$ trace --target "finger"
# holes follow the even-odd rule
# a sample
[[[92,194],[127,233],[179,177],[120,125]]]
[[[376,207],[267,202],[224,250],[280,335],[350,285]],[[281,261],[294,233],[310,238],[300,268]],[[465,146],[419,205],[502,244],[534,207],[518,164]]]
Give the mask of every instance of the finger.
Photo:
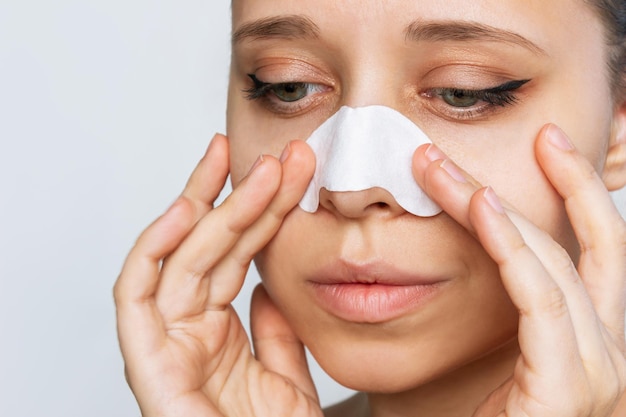
[[[223,188],[228,175],[229,165],[229,152],[227,139],[224,135],[216,134],[213,138],[205,154],[191,175],[182,193],[182,197],[189,199],[194,205],[196,212],[196,219],[200,219],[203,216],[211,209],[220,192]]]
[[[568,253],[546,232],[538,228],[530,221],[502,202],[491,192],[495,199],[503,206],[507,213],[510,222],[517,228],[525,243],[564,293],[573,313],[580,320],[574,320],[580,333],[588,337],[592,334],[599,336],[595,312],[583,285]],[[426,167],[420,169],[424,174],[422,180],[426,187],[431,190],[432,194],[447,213],[471,232],[477,235],[476,225],[470,218],[470,202],[479,191],[475,181],[466,173],[449,160],[440,160],[445,157],[434,145],[420,153],[416,153],[416,163]]]
[[[553,294],[557,300],[562,299],[568,318],[572,322],[571,326],[575,329],[575,343],[590,369],[605,370],[611,358],[606,355],[605,338],[601,329],[598,325],[596,313],[569,255],[550,235],[539,229],[527,219],[512,209],[503,208],[507,214],[507,222],[514,227],[527,251],[526,255],[529,259],[526,267],[523,262],[516,265],[521,269],[517,273],[537,274],[532,268],[540,268],[545,280],[552,281],[550,285],[554,288]],[[417,163],[426,164],[423,181],[445,211],[480,239],[481,234],[485,235],[484,230],[479,233],[478,227],[485,227],[486,222],[476,222],[471,219],[472,213],[469,202],[489,194],[501,204],[491,189],[489,193],[479,191],[469,175],[458,168],[453,162],[446,160],[442,163],[440,157],[434,158],[426,152],[433,152],[433,147],[420,154],[416,154]],[[491,234],[500,235],[501,231],[491,230]],[[504,279],[505,272],[501,268],[500,273]],[[435,148],[435,155],[441,152]]]
[[[582,358],[588,372],[598,381],[601,373],[613,369],[615,360],[614,349],[606,349],[613,342],[607,339],[602,327],[598,325],[598,320],[592,304],[568,253],[562,248],[546,233],[536,227],[529,221],[511,209],[504,209],[510,215],[509,222],[516,229],[533,260],[525,268],[524,263],[519,263],[519,273],[537,274],[532,267],[542,267],[544,280],[552,281],[556,303],[563,303],[563,314],[567,316],[573,330],[574,342],[563,347],[569,347],[569,352],[576,351]],[[421,153],[416,151],[417,178],[423,172],[422,182],[431,189],[430,194],[438,196],[437,201],[447,213],[473,233],[478,235],[478,229],[485,226],[471,220],[471,210],[467,209],[467,199],[481,195],[475,192],[475,186],[469,176],[447,159],[443,164],[440,158],[428,158],[423,148]],[[523,327],[520,322],[520,335],[524,334]],[[502,232],[491,230],[494,236]],[[469,212],[470,226],[466,226]],[[502,278],[507,274],[501,269]],[[505,285],[511,297],[510,288]],[[547,326],[544,331],[549,331]]]
[[[159,283],[159,272],[163,258],[172,253],[193,227],[197,220],[198,212],[202,210],[197,200],[201,197],[210,204],[219,195],[219,191],[223,186],[228,170],[227,143],[224,137],[217,136],[212,143],[192,175],[188,185],[180,198],[165,213],[143,232],[130,252],[114,288],[114,297],[116,301],[118,320],[118,330],[121,342],[126,342],[126,334],[131,335],[136,332],[142,332],[144,337],[139,334],[128,339],[136,341],[138,346],[152,346],[156,339],[164,336],[160,315],[156,309],[153,298]],[[202,176],[208,191],[203,194],[196,190]]]
[[[252,296],[251,315],[251,333],[256,358],[264,365],[267,370],[286,378],[311,398],[317,402],[318,398],[316,390],[310,374],[304,347],[287,322],[270,299],[261,283],[255,289]]]
[[[471,233],[475,235],[474,226],[470,223],[468,208],[471,197],[482,185],[453,162],[434,144],[418,146],[413,158],[413,174],[420,187],[437,203],[441,206],[446,213]]]
[[[132,261],[147,258],[151,258],[149,263],[152,268],[159,268],[161,260],[172,252],[182,240],[183,236],[191,230],[199,212],[203,211],[201,207],[212,204],[223,187],[228,173],[228,144],[226,138],[222,135],[215,135],[204,156],[192,174],[180,198],[169,208],[167,212],[146,229],[138,239],[134,247],[130,252],[121,276],[118,282],[123,297],[127,295],[143,298],[153,295],[156,289],[157,277],[152,275],[146,280],[147,275],[137,275],[143,276],[144,280],[134,277],[128,270],[139,263]]]
[[[158,305],[166,321],[170,321],[204,312],[209,295],[210,280],[206,279],[208,273],[232,248],[246,229],[255,222],[267,207],[278,189],[281,176],[281,167],[279,161],[272,157],[259,157],[259,159],[250,173],[224,202],[201,219],[164,265],[162,271],[162,278],[156,296]]]
[[[170,253],[179,245],[195,222],[194,215],[194,209],[187,199],[179,199],[160,217],[141,234],[127,258],[114,288],[114,295],[118,319],[118,332],[123,351],[131,342],[137,347],[150,347],[157,346],[164,335],[164,330],[161,319],[154,302],[154,297],[159,281],[159,272],[161,260]]]
[[[533,228],[534,234],[521,234],[500,204],[493,190],[488,189],[473,196],[470,210],[470,217],[475,226],[482,245],[499,266],[504,285],[520,313],[519,340],[525,364],[531,370],[524,379],[528,387],[544,384],[564,386],[568,384],[578,389],[591,391],[592,402],[600,404],[612,404],[623,379],[624,361],[623,355],[601,325],[581,280],[567,252],[555,243],[548,234]],[[528,252],[516,261],[515,252]],[[566,399],[553,398],[552,402]],[[527,243],[534,240],[532,248]],[[540,376],[539,380],[534,380],[536,375]],[[525,290],[528,285],[532,291]]]
[[[536,143],[537,158],[546,175],[563,199],[570,219],[580,245],[581,253],[578,269],[600,318],[619,339],[623,339],[624,329],[624,312],[626,308],[626,224],[614,204],[601,179],[587,159],[576,150],[562,131],[554,125],[547,125],[541,132]]]
[[[550,235],[534,227],[522,226],[529,222],[524,219],[513,220],[518,214],[510,213],[511,220],[520,230],[527,244],[533,251],[564,294],[568,307],[568,311],[574,328],[579,352],[583,363],[589,375],[599,380],[608,378],[607,370],[615,368],[611,354],[611,348],[614,344],[614,340],[609,335],[600,320],[583,282],[570,256],[562,247],[555,243]]]
[[[269,241],[276,234],[284,218],[297,204],[306,190],[315,169],[315,157],[309,146],[304,141],[292,141],[285,149],[281,158],[283,167],[282,176],[280,187],[271,203],[256,222],[245,231],[232,249],[211,272],[210,297],[207,303],[207,309],[213,309],[218,308],[231,302],[239,291],[246,273],[253,258]],[[236,286],[234,277],[241,278]]]
[[[575,368],[585,372],[578,375],[578,379],[571,379],[566,381],[606,381],[602,384],[592,383],[586,388],[592,390],[594,399],[601,399],[610,394],[608,381],[618,380],[618,365],[623,361],[623,357],[600,322],[584,286],[568,253],[554,241],[550,235],[534,227],[526,227],[524,232],[519,232],[526,245],[546,271],[546,279],[552,279],[561,292],[555,292],[554,301],[556,305],[563,303],[563,315],[568,316],[574,335],[574,345],[566,343],[567,339],[562,340],[559,349],[572,354],[577,366],[571,365]],[[498,199],[490,188],[487,192],[478,192],[472,201],[470,216],[478,232],[481,243],[492,257],[497,249],[484,240],[484,236],[492,237],[503,232],[494,230],[488,231],[481,222],[480,204],[480,199],[487,199],[493,207],[498,205]],[[544,338],[538,335],[523,334],[530,329],[522,326],[523,314],[520,319],[519,340],[527,338],[539,348],[544,343]],[[532,282],[537,276],[530,267],[525,273],[523,262],[515,266],[517,275]],[[509,217],[520,216],[514,213],[508,215],[510,226],[520,229],[519,225],[528,223],[524,218],[515,222]],[[529,350],[522,347],[525,359]],[[509,286],[504,285],[512,299]],[[503,281],[507,278],[501,268]],[[543,324],[550,325],[549,318]]]
[[[471,203],[470,215],[482,245],[499,267],[503,284],[512,301],[520,313],[519,342],[526,364],[533,374],[540,375],[552,382],[563,381],[584,374],[578,350],[578,344],[568,305],[568,300],[562,290],[526,242],[517,228],[509,218],[493,191],[488,188],[474,196]]]

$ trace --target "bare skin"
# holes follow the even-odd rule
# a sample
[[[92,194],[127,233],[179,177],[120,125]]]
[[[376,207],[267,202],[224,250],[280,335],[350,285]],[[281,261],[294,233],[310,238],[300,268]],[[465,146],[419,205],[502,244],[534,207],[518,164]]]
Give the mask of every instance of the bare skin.
[[[229,102],[229,136],[216,135],[178,201],[143,233],[128,257],[115,288],[119,336],[129,383],[145,416],[317,416],[542,417],[623,416],[626,408],[617,402],[626,385],[624,321],[626,282],[626,226],[606,191],[626,184],[626,106],[608,101],[610,85],[604,74],[601,23],[581,2],[562,0],[551,2],[398,2],[307,2],[241,0],[233,3],[233,29],[243,37],[234,47]],[[341,105],[360,106],[374,103],[396,108],[426,130],[436,144],[416,149],[412,164],[415,180],[445,211],[432,220],[407,215],[386,193],[374,189],[353,193],[323,193],[319,212],[309,215],[296,207],[314,170],[314,155],[304,142],[292,139],[305,136]],[[389,322],[367,325],[343,321],[323,310],[307,291],[307,277],[321,263],[338,259],[345,261],[385,259],[406,269],[441,273],[450,279],[445,290],[425,306]],[[543,52],[523,44],[490,40],[461,44],[421,39],[407,44],[405,29],[410,22],[439,21],[444,17],[477,23],[522,36]],[[516,105],[469,112],[443,103],[433,88],[455,87],[474,90],[517,79],[531,79],[516,91]],[[364,393],[323,412],[307,367],[303,342],[335,379]],[[261,18],[291,15],[305,16],[318,28],[317,38],[245,36],[244,26]],[[296,103],[250,100],[242,90],[251,89],[250,72],[269,83],[304,82],[314,85]],[[231,305],[254,258],[264,280],[252,299],[252,348]],[[234,191],[221,206],[212,207],[230,172]]]
[[[177,260],[172,248],[193,238],[204,240],[208,230],[215,230],[216,224],[224,223],[236,236],[251,231],[248,244],[261,245],[271,236],[277,224],[276,217],[267,218],[260,209],[248,219],[238,215],[220,216],[221,209],[211,210],[215,216],[204,213],[203,222],[197,223],[197,216],[209,208],[209,202],[216,197],[220,175],[208,169],[211,162],[218,165],[226,150],[224,137],[216,137],[214,144],[192,177],[183,197],[142,235],[129,258],[116,287],[121,345],[128,365],[128,378],[145,416],[202,415],[320,415],[314,388],[307,372],[301,344],[262,289],[255,294],[255,320],[253,326],[256,357],[252,355],[245,335],[230,307],[219,308],[219,295],[237,292],[240,281],[225,287],[217,286],[219,279],[204,276],[224,271],[240,249],[228,242],[220,242],[220,246],[232,246],[231,251],[214,262],[194,287],[183,286],[175,293],[159,293],[168,285],[162,274]],[[558,288],[552,276],[545,275],[531,286],[509,283],[522,312],[520,335],[528,328],[527,345],[521,344],[523,358],[510,381],[481,406],[477,416],[496,415],[504,406],[511,417],[520,410],[540,404],[549,411],[533,410],[532,416],[548,415],[563,406],[562,392],[569,402],[573,390],[584,400],[563,411],[562,415],[609,416],[624,382],[623,334],[615,315],[591,320],[577,311],[593,314],[593,304],[581,281],[567,276],[559,277],[562,288],[557,293],[567,297],[568,305],[576,304],[576,314],[554,308],[564,306],[541,294],[553,294],[545,288]],[[590,197],[604,198],[603,208],[608,211],[605,226],[579,232],[594,240],[618,223],[618,215],[596,177],[588,178],[589,163],[573,150],[561,155],[541,138],[537,146],[546,162],[555,164],[550,171],[563,194],[571,192],[572,208],[576,203],[599,208]],[[478,191],[472,183],[458,183],[440,166],[440,160],[430,161],[421,148],[417,153],[415,167],[432,186],[458,189],[454,199],[470,200],[468,226],[489,237],[492,228],[508,229],[515,237],[520,232],[505,213],[495,215],[483,189]],[[274,195],[263,188],[259,196],[245,187],[245,181],[222,207],[228,207],[240,198],[281,209],[282,200],[302,193],[301,184],[283,180]],[[577,358],[550,351],[556,340],[569,340],[580,352],[589,349],[588,368]],[[280,163],[268,157],[249,178],[251,189],[255,181],[277,178]],[[516,244],[513,238],[510,248],[501,249],[502,242],[493,243],[498,250],[521,250],[524,264],[536,257],[528,246]],[[538,233],[536,247],[549,250],[554,244],[520,217],[520,227],[529,227],[528,234]],[[607,305],[621,302],[615,291],[595,293],[595,301]],[[584,261],[596,268],[615,267],[591,258],[622,255],[588,252]],[[307,158],[306,145],[293,142],[289,159]],[[575,326],[581,326],[584,335],[599,332],[599,338],[577,340]],[[218,178],[203,198],[204,186],[197,187],[201,179]],[[199,254],[186,261],[185,269],[207,258]],[[565,320],[570,324],[555,334],[553,321]],[[553,258],[544,253],[550,267],[535,261],[539,270],[556,267],[551,262]],[[546,375],[536,375],[527,368],[541,364]],[[617,238],[609,235],[601,245],[613,245]],[[171,252],[160,272],[157,261]],[[468,212],[460,209],[455,215],[461,220]],[[584,208],[575,213],[584,219],[587,215]],[[355,414],[364,403],[355,400]],[[450,213],[454,210],[439,197]],[[511,257],[503,256],[503,268]],[[613,323],[613,328],[600,324],[604,322]],[[186,277],[193,282],[196,273]],[[235,268],[245,269],[236,261]],[[613,284],[624,285],[617,278]]]

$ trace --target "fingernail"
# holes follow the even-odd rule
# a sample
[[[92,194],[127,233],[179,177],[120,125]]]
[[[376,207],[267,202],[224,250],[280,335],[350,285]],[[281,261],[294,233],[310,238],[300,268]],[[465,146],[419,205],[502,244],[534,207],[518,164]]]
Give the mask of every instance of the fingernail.
[[[500,202],[499,198],[497,196],[491,187],[486,187],[486,188],[483,193],[483,196],[485,199],[494,210],[499,213],[502,214],[504,213],[504,209]]]
[[[446,159],[441,163],[440,167],[444,169],[451,177],[457,181],[462,183],[466,183],[467,182],[465,178],[461,172],[455,165],[455,164],[448,159]]]
[[[565,134],[560,128],[555,125],[550,125],[546,133],[551,144],[561,150],[568,151],[574,149],[574,147],[568,138]]]
[[[291,150],[290,147],[290,143],[287,143],[287,144],[283,150],[279,159],[280,163],[284,163],[287,159],[289,156]]]
[[[446,158],[445,154],[435,145],[434,144],[430,144],[426,150],[425,155],[429,161],[433,162],[437,160],[445,160]]]
[[[264,157],[262,153],[256,160],[250,169],[247,175],[249,175],[264,161]]]
[[[213,146],[215,142],[215,140],[218,135],[216,132],[210,141],[209,145],[208,145],[204,155],[206,156],[209,153]]]
[[[179,196],[171,203],[167,209],[164,214],[167,214],[172,212],[178,209],[183,203],[183,198],[180,196]]]

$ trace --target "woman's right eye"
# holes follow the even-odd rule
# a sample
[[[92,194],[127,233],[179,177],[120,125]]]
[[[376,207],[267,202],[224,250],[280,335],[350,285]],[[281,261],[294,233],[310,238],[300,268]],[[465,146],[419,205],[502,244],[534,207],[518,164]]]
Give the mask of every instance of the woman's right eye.
[[[288,102],[293,102],[302,99],[307,96],[310,92],[311,88],[310,89],[311,84],[300,82],[294,82],[292,83],[285,83],[273,84],[270,90],[276,97],[283,101]]]
[[[271,110],[280,113],[291,113],[296,112],[306,107],[308,103],[306,99],[314,94],[329,91],[329,87],[320,84],[301,82],[269,83],[259,80],[254,73],[247,76],[254,82],[251,88],[244,90],[247,99],[252,100],[264,99],[269,105]]]

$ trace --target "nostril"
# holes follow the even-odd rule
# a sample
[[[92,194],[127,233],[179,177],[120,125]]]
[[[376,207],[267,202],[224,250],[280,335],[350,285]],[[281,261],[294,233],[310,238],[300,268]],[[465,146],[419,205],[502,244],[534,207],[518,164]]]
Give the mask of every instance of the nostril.
[[[329,191],[325,188],[320,189],[319,202],[319,206],[324,208],[334,213],[346,218],[358,218],[364,216],[389,214],[394,215],[406,212],[396,202],[392,195],[387,190],[377,187],[358,191],[345,191],[339,192]]]

